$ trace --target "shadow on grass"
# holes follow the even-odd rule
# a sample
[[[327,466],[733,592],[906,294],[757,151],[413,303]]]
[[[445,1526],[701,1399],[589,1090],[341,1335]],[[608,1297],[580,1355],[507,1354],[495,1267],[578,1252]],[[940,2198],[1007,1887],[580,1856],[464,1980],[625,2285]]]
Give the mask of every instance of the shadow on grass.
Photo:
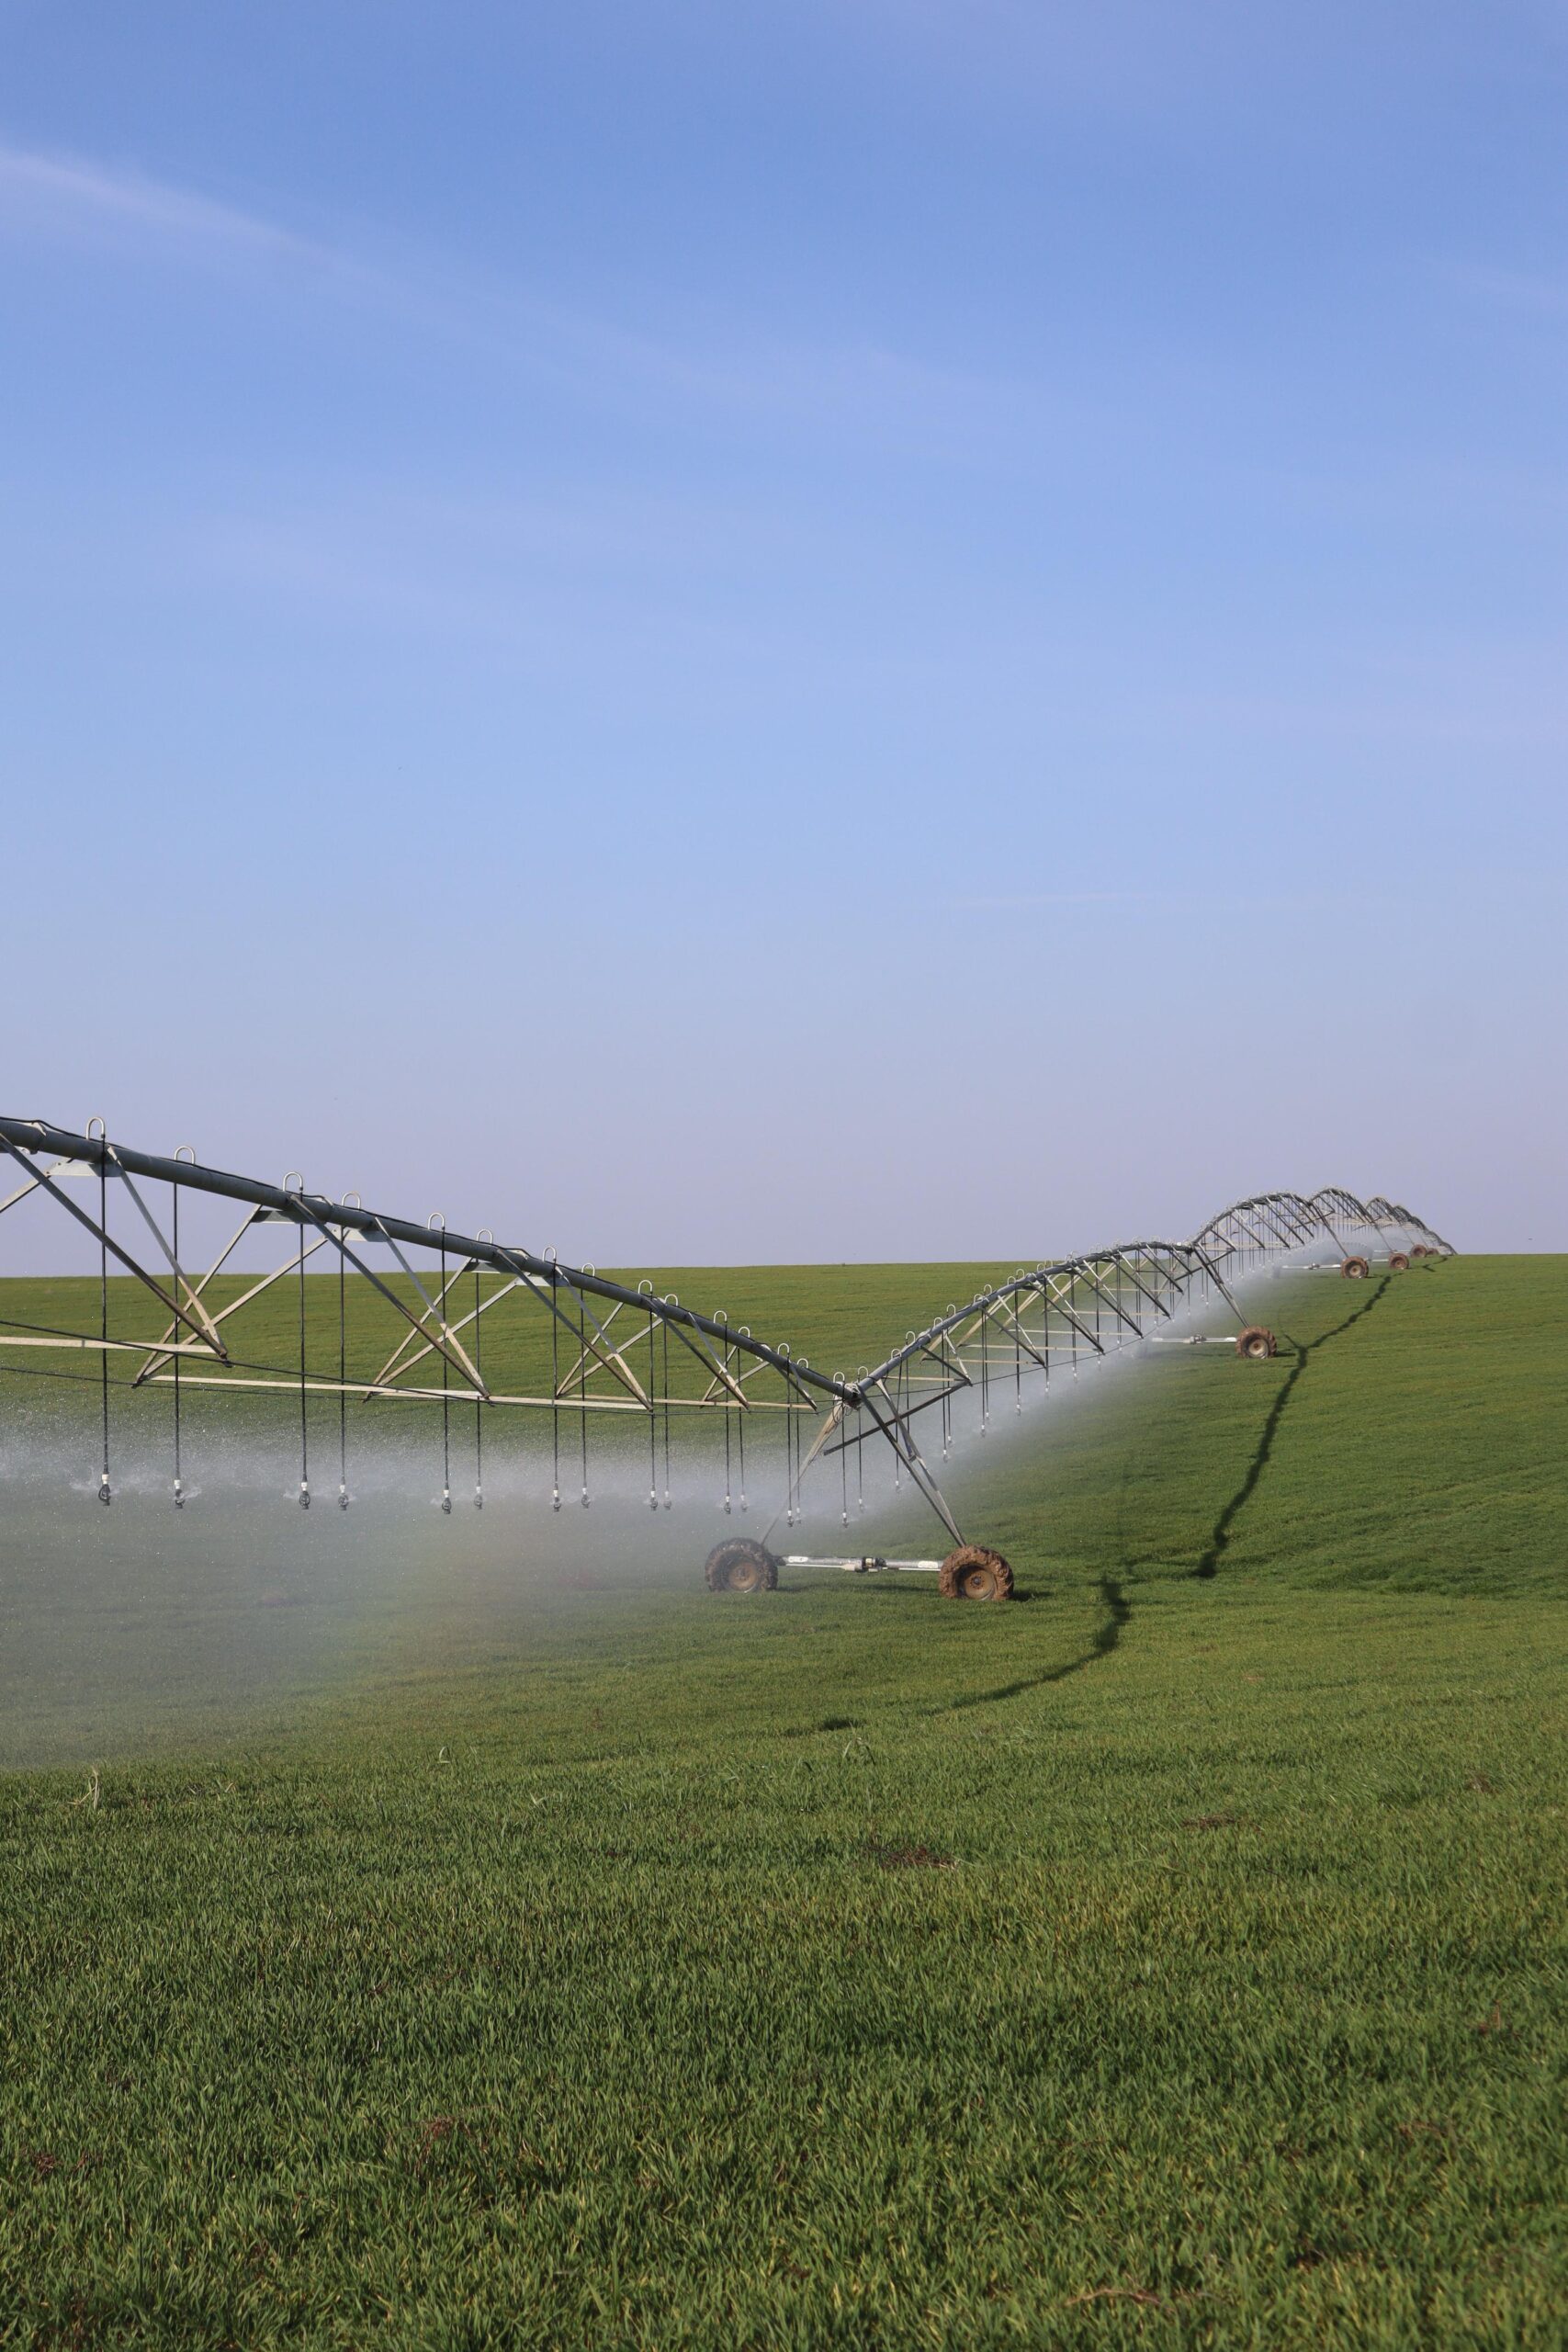
[[[1293,1343],[1296,1357],[1271,1406],[1242,1483],[1219,1513],[1203,1555],[1190,1574],[1196,1579],[1211,1579],[1217,1576],[1220,1561],[1228,1544],[1235,1521],[1257,1488],[1269,1459],[1287,1408],[1313,1356],[1327,1342],[1338,1337],[1369,1314],[1382,1297],[1392,1277],[1385,1274],[1364,1300],[1346,1318],[1308,1343]]]
[[[1111,1576],[1099,1579],[1099,1591],[1105,1612],[1086,1650],[1061,1665],[998,1687],[956,1699],[929,1712],[940,1714],[998,1702],[1062,1681],[1116,1650],[1124,1627],[1133,1613],[1120,1584]]]

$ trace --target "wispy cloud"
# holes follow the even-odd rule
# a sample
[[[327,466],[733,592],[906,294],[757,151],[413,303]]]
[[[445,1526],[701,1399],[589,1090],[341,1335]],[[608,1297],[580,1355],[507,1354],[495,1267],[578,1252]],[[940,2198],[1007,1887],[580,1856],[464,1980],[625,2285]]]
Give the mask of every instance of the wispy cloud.
[[[1187,888],[1098,892],[1060,892],[1010,896],[960,898],[950,903],[963,912],[1020,912],[1072,909],[1126,907],[1157,908],[1217,921],[1235,914],[1237,897]],[[1248,913],[1323,910],[1384,912],[1414,903],[1410,899],[1388,893],[1371,894],[1317,890],[1260,893],[1247,888],[1244,898]]]
[[[8,233],[75,237],[94,232],[186,248],[220,248],[246,253],[289,251],[304,255],[316,250],[285,228],[254,214],[133,171],[113,169],[84,159],[33,152],[0,144],[0,224]]]
[[[0,238],[17,243],[96,247],[148,260],[248,276],[258,265],[295,266],[302,282],[361,304],[403,332],[438,340],[600,402],[654,400],[775,425],[806,416],[889,445],[974,455],[1001,439],[1038,443],[1047,424],[1040,388],[862,338],[839,343],[782,342],[758,319],[695,313],[682,301],[660,316],[656,293],[646,323],[561,303],[533,286],[462,265],[452,254],[395,241],[383,246],[300,229],[140,170],[0,144]]]
[[[964,911],[1040,910],[1070,907],[1106,907],[1157,903],[1189,904],[1189,894],[1162,890],[1128,889],[1101,891],[1059,891],[964,898],[953,902]]]

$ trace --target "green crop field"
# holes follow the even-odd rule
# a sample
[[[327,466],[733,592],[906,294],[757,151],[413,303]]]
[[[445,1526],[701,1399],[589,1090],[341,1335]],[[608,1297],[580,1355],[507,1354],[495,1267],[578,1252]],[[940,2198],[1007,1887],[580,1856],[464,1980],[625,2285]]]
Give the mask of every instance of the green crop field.
[[[50,1647],[85,1610],[100,1515],[74,1494],[57,1559],[36,1513],[0,1549],[0,1646],[30,1663],[6,1683],[0,1849],[0,2346],[1557,2346],[1568,2341],[1564,1703],[1568,1643],[1568,1261],[1464,1258],[1400,1276],[1284,1283],[1269,1311],[1291,1341],[1271,1363],[1176,1350],[1010,1442],[972,1446],[954,1488],[966,1527],[1013,1558],[1021,1600],[1006,1608],[943,1602],[928,1581],[795,1572],[768,1598],[709,1597],[699,1577],[712,1521],[693,1522],[690,1565],[641,1574],[632,1521],[570,1580],[439,1562],[456,1523],[421,1522],[387,1558],[385,1606],[345,1616],[333,1643],[212,1713],[174,1669],[212,1637],[197,1590],[91,1589],[99,1679],[151,1637],[169,1671],[140,1709],[73,1717]],[[681,1291],[831,1364],[896,1336],[981,1270],[865,1268],[676,1277]],[[222,1571],[233,1623],[275,1596],[251,1551]],[[0,1399],[35,1438],[69,1411],[6,1380]],[[265,1617],[289,1631],[326,1622],[321,1602]],[[278,1541],[305,1542],[277,1478]]]

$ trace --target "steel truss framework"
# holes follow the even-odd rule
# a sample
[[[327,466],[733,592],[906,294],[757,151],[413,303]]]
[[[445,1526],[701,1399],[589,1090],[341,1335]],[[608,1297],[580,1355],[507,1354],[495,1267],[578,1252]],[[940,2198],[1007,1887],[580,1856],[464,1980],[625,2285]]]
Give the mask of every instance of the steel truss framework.
[[[98,1121],[80,1135],[41,1121],[0,1116],[0,1146],[19,1177],[0,1215],[30,1199],[51,1203],[91,1238],[99,1261],[95,1315],[76,1328],[0,1316],[0,1363],[6,1371],[40,1370],[39,1353],[88,1358],[103,1403],[102,1500],[110,1500],[110,1388],[169,1387],[175,1396],[175,1502],[181,1503],[180,1399],[190,1388],[270,1393],[298,1399],[301,1455],[299,1501],[310,1503],[311,1401],[336,1400],[340,1504],[347,1505],[347,1404],[387,1399],[442,1408],[445,1508],[451,1509],[450,1438],[453,1408],[474,1408],[475,1503],[483,1503],[482,1429],[495,1409],[545,1415],[554,1436],[554,1504],[560,1509],[564,1432],[589,1502],[589,1418],[610,1414],[646,1427],[651,1506],[669,1506],[671,1430],[723,1421],[724,1509],[746,1502],[746,1431],[782,1428],[786,1521],[795,1523],[807,1469],[836,1460],[843,1525],[850,1525],[850,1464],[861,1510],[863,1446],[879,1442],[957,1544],[964,1539],[931,1463],[950,1456],[958,1422],[985,1431],[1010,1397],[1020,1413],[1027,1390],[1146,1343],[1236,1339],[1187,1329],[1190,1310],[1216,1299],[1244,1323],[1235,1290],[1269,1261],[1359,1271],[1378,1258],[1448,1257],[1451,1248],[1406,1206],[1340,1190],[1264,1193],[1229,1205],[1187,1241],[1139,1240],[1020,1272],[947,1310],[874,1367],[828,1374],[725,1318],[520,1247],[368,1211],[353,1193],[334,1203],[291,1177],[279,1186],[110,1142]],[[234,1202],[239,1221],[222,1250],[198,1272],[181,1260],[179,1204],[192,1193]],[[294,1277],[298,1346],[262,1354],[246,1343],[259,1299]],[[283,1261],[228,1295],[218,1279],[256,1227],[289,1227]],[[374,1306],[388,1349],[372,1369],[349,1360],[350,1300]],[[306,1267],[336,1274],[335,1348],[306,1315]],[[128,1329],[123,1297],[109,1315],[110,1274],[130,1278],[143,1319]],[[522,1311],[534,1326],[532,1348],[497,1343]]]

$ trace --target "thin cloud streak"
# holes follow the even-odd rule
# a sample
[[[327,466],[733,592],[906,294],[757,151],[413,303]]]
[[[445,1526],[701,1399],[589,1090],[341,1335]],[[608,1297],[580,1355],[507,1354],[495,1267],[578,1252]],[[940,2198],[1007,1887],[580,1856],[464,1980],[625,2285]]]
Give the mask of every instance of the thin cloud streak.
[[[955,910],[968,913],[1042,910],[1065,908],[1133,906],[1156,907],[1191,914],[1231,917],[1235,911],[1235,898],[1208,897],[1187,890],[1129,890],[1110,892],[1065,892],[1027,895],[963,898],[951,902]],[[1388,912],[1415,903],[1412,899],[1392,895],[1352,895],[1317,891],[1292,893],[1258,893],[1249,890],[1245,898],[1248,911],[1336,910],[1360,913]]]
[[[28,227],[44,232],[77,230],[92,222],[144,232],[165,243],[220,244],[253,253],[261,250],[292,251],[304,256],[317,250],[277,224],[205,197],[135,173],[113,171],[80,158],[50,155],[0,144],[0,221],[13,235]]]
[[[954,454],[1009,429],[1039,432],[1049,421],[1041,390],[1028,383],[964,371],[865,339],[840,345],[793,345],[741,335],[703,335],[696,322],[677,335],[646,333],[546,301],[524,288],[457,269],[450,254],[401,253],[379,261],[183,187],[83,158],[0,145],[0,236],[17,243],[80,243],[95,237],[116,246],[139,245],[148,257],[248,269],[259,259],[291,263],[310,282],[330,277],[335,293],[352,295],[402,326],[503,359],[532,376],[615,404],[655,394],[744,416],[832,414],[842,424],[922,442],[935,439]]]

